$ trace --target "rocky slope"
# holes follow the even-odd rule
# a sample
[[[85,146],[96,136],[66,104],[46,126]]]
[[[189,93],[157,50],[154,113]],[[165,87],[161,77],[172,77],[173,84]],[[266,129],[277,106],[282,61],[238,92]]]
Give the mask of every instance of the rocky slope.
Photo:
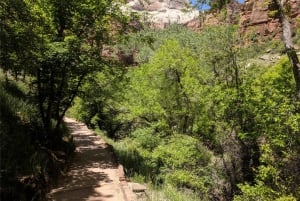
[[[273,4],[266,3],[266,0],[246,0],[242,5],[233,0],[227,6],[225,10],[217,12],[208,12],[203,14],[192,7],[188,0],[128,0],[127,2],[126,9],[139,13],[140,15],[144,17],[144,22],[148,23],[154,28],[160,29],[172,24],[182,24],[194,30],[198,30],[203,27],[211,25],[217,25],[225,23],[223,22],[239,25],[241,32],[246,33],[251,37],[269,36],[274,37],[278,37],[280,34],[280,24],[275,12],[274,13],[275,8]],[[298,23],[296,19],[300,17],[300,0],[289,0],[290,7],[288,8],[292,20],[291,21],[294,27]]]
[[[247,0],[242,4],[238,3],[237,1],[233,0],[223,10],[210,12],[211,11],[201,12],[192,7],[188,0],[127,0],[127,4],[123,8],[128,11],[138,13],[142,18],[143,23],[149,24],[152,28],[159,29],[164,28],[171,24],[181,24],[196,31],[208,26],[220,25],[228,23],[238,25],[241,34],[244,38],[245,42],[251,41],[256,42],[274,38],[279,38],[281,35],[281,29],[278,17],[276,14],[274,5],[265,3],[272,0]],[[286,0],[290,3],[289,12],[290,20],[292,24],[292,27],[299,27],[300,23],[300,0]],[[117,55],[119,60],[128,65],[136,65],[135,59],[134,59],[136,52],[128,55],[118,51]],[[104,51],[105,54],[111,54]]]
[[[279,20],[276,14],[276,8],[273,3],[268,4],[266,0],[245,0],[244,4],[240,4],[234,1],[227,5],[226,12],[222,13],[222,12],[209,13],[206,15],[204,17],[203,23],[201,23],[201,27],[212,25],[219,25],[225,23],[230,23],[239,25],[241,32],[247,35],[251,38],[260,38],[264,36],[275,37],[279,37],[281,34],[281,30]],[[290,7],[288,7],[289,11],[290,20],[294,28],[300,22],[296,20],[300,18],[300,0],[289,0]]]
[[[197,26],[198,17],[200,12],[192,7],[188,0],[128,0],[126,7],[128,9],[139,14],[144,17],[145,22],[149,23],[152,27],[157,29],[164,28],[171,24],[187,24],[191,23],[195,26]],[[196,22],[194,24],[191,22]]]
[[[280,26],[278,17],[276,13],[276,8],[274,4],[266,4],[264,0],[245,0],[244,4],[241,8],[240,21],[240,25],[244,32],[252,32],[251,34],[254,36],[265,36],[278,37],[280,34]],[[291,18],[292,27],[297,25],[297,20],[300,16],[300,0],[290,0],[289,14]]]

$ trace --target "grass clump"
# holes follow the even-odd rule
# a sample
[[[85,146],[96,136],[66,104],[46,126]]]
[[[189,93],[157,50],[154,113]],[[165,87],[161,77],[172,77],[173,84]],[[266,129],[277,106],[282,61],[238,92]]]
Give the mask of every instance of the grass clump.
[[[211,155],[198,140],[190,136],[182,135],[178,134],[164,138],[159,135],[153,135],[154,131],[150,128],[143,129],[137,129],[131,136],[118,141],[114,141],[106,137],[99,130],[95,131],[102,136],[107,142],[113,146],[120,163],[124,164],[126,175],[136,182],[143,183],[148,183],[151,188],[149,192],[149,200],[153,201],[160,200],[180,201],[205,199],[209,190],[210,182],[205,175],[204,167],[207,166],[210,161]]]

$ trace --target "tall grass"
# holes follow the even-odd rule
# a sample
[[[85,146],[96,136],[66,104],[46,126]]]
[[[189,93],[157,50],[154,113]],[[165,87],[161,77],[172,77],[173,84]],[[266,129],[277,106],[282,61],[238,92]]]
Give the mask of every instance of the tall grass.
[[[153,159],[151,153],[147,150],[140,147],[136,141],[131,138],[127,138],[119,141],[115,141],[107,137],[103,132],[96,128],[95,132],[103,138],[108,144],[112,145],[117,156],[120,162],[124,167],[126,174],[132,181],[140,183],[146,183],[149,188],[147,191],[147,197],[144,201],[196,201],[200,200],[207,201],[206,195],[201,195],[196,191],[183,187],[179,188],[174,184],[169,182],[159,171],[159,167],[158,162]]]
[[[162,186],[151,187],[147,193],[147,201],[199,201],[200,199],[199,195],[196,195],[198,194],[194,192],[186,189],[181,189],[181,190],[169,184],[166,184]],[[208,199],[201,199],[202,201],[206,201]]]
[[[26,158],[28,159],[30,154],[33,150],[32,151],[31,134],[31,127],[27,124],[37,118],[35,115],[36,113],[35,107],[26,99],[26,93],[22,85],[14,81],[5,82],[0,79],[0,117],[1,133],[0,137],[1,143],[0,142],[1,152],[1,169],[18,171],[19,168],[23,170],[28,170],[29,165],[27,163]]]

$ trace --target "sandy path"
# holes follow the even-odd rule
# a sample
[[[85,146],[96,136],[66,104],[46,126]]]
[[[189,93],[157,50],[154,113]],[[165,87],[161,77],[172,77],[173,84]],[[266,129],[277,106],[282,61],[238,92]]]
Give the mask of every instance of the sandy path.
[[[51,190],[49,196],[53,198],[56,201],[123,201],[130,201],[134,200],[127,187],[127,184],[119,180],[120,176],[120,172],[114,156],[111,150],[105,142],[97,136],[83,124],[66,117],[65,121],[73,136],[76,146],[75,156],[69,171],[65,177],[60,180],[57,188]]]

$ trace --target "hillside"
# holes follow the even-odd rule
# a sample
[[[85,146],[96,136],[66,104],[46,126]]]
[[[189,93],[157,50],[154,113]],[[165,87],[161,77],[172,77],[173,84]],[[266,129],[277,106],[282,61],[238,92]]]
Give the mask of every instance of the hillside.
[[[149,23],[153,28],[158,29],[164,28],[172,24],[181,24],[194,30],[198,30],[207,26],[220,25],[226,23],[234,24],[239,26],[241,32],[245,35],[253,35],[250,37],[280,37],[280,26],[278,17],[275,13],[275,8],[273,4],[268,5],[264,0],[246,0],[243,4],[233,0],[225,6],[222,10],[200,11],[192,6],[187,0],[169,0],[165,1],[153,0],[149,1],[131,0],[126,5],[132,12],[136,12],[144,17],[145,22]],[[291,22],[294,28],[298,26],[300,20],[296,20],[300,17],[300,0],[291,0],[289,6],[289,15],[291,18]]]

